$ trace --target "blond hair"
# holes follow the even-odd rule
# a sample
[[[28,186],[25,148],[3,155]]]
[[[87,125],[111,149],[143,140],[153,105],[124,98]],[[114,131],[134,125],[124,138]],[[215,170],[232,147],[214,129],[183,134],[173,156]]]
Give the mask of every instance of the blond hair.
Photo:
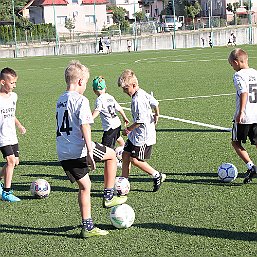
[[[84,79],[88,80],[90,75],[89,73],[89,69],[84,65],[83,65],[77,60],[72,60],[69,64],[65,70],[65,81],[68,86],[73,83],[75,83],[80,79],[84,78]]]
[[[138,80],[135,74],[132,70],[128,69],[127,69],[125,70],[124,70],[118,79],[118,86],[121,87],[125,87],[127,85],[133,84],[138,85]]]
[[[235,49],[230,53],[228,60],[231,62],[236,61],[238,61],[242,63],[248,61],[248,54],[243,49],[239,48]]]

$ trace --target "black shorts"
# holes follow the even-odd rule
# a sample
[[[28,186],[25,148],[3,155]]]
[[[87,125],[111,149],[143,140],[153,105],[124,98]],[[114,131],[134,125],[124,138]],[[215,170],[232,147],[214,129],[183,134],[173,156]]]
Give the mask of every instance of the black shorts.
[[[14,144],[16,145],[9,145],[1,147],[0,148],[1,151],[3,155],[3,158],[7,158],[6,157],[11,155],[15,155],[15,157],[19,157],[19,148],[18,144]]]
[[[102,144],[113,149],[115,148],[115,144],[117,140],[120,136],[121,126],[117,127],[119,128],[111,129],[107,130],[109,131],[104,131],[102,138]]]
[[[134,146],[130,140],[127,140],[125,144],[124,149],[125,152],[129,152],[131,155],[131,157],[135,158],[141,161],[145,160],[146,159],[150,159],[152,150],[152,145],[150,146],[148,146],[145,144],[141,146]]]
[[[242,143],[246,143],[247,137],[248,137],[252,145],[257,145],[257,125],[256,123],[252,124],[241,124],[233,122],[232,135],[232,141],[241,141]]]
[[[61,161],[60,162],[67,176],[72,183],[84,177],[89,171],[87,159],[87,157],[81,157],[83,158],[65,160]],[[93,156],[95,161],[97,162],[102,161],[103,158],[106,152],[106,147],[101,144],[95,142],[95,146],[93,150]]]

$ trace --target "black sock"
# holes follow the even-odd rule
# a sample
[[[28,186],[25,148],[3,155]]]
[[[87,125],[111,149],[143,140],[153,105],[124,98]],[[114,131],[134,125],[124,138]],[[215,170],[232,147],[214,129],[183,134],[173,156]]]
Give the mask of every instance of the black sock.
[[[87,218],[89,219],[82,219],[82,227],[89,231],[93,229],[94,227],[93,221],[92,218]]]
[[[6,192],[8,192],[12,189],[8,188],[4,188],[5,193]]]

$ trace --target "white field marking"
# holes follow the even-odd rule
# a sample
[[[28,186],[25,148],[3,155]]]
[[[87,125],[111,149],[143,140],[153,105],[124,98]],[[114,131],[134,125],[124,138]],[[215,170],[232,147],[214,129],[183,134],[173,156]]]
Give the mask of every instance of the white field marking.
[[[158,116],[165,119],[179,121],[185,123],[192,124],[196,125],[210,128],[219,130],[224,131],[231,131],[231,128],[227,128],[219,126],[203,123],[195,121],[189,120],[173,117],[162,115],[160,115]],[[126,110],[130,111],[130,108],[125,108],[123,107],[124,110]]]
[[[192,96],[186,97],[174,98],[170,98],[158,100],[158,102],[167,101],[183,100],[190,99],[206,98],[216,97],[225,96],[229,96],[237,94],[235,93],[229,93],[227,94],[220,94],[214,95],[198,96]],[[121,105],[129,104],[132,102],[126,102],[124,103],[118,103]],[[154,95],[154,92],[153,93]]]
[[[225,131],[231,131],[231,128],[227,128],[210,124],[203,123],[195,121],[189,120],[173,117],[163,115],[159,115],[159,117],[171,120],[173,120],[196,125],[210,128]],[[180,98],[166,99],[158,100],[159,102],[162,101],[169,101],[180,100],[191,99],[204,98],[217,97],[222,96],[226,96],[235,95],[235,93],[232,93],[228,94],[211,95],[207,96],[197,96]],[[124,110],[130,110],[130,108],[123,107]],[[122,104],[129,104],[130,102],[126,103],[119,103]]]

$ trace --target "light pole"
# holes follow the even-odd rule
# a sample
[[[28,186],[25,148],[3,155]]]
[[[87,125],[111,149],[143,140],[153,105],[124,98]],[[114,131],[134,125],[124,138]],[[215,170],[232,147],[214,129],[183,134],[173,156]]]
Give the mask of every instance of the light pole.
[[[95,47],[96,45],[95,49],[95,53],[97,53],[97,29],[96,14],[96,0],[94,0],[94,24],[95,34],[95,38],[96,42],[95,40]]]
[[[211,30],[210,35],[210,39],[213,44],[213,34],[212,27],[213,29],[212,18],[212,0],[209,0],[209,27]]]
[[[55,33],[55,40],[56,42],[55,55],[59,55],[59,42],[57,29],[56,22],[56,13],[55,4],[54,0],[52,0],[52,3],[54,15],[54,19]]]
[[[12,0],[12,10],[13,22],[14,30],[14,34],[15,48],[14,57],[18,57],[18,53],[17,42],[16,27],[16,20],[14,10],[14,0]]]
[[[173,49],[176,49],[176,17],[175,6],[175,2],[176,1],[172,0],[173,8],[173,18],[174,22],[173,35]]]
[[[136,7],[135,3],[136,3],[134,0],[134,29],[135,37],[134,42],[135,40],[134,45],[134,51],[137,51],[137,30],[136,15]]]
[[[252,41],[253,37],[252,30],[252,20],[251,5],[251,0],[249,0],[249,9],[248,7],[249,11],[249,44],[250,44],[254,43]]]

